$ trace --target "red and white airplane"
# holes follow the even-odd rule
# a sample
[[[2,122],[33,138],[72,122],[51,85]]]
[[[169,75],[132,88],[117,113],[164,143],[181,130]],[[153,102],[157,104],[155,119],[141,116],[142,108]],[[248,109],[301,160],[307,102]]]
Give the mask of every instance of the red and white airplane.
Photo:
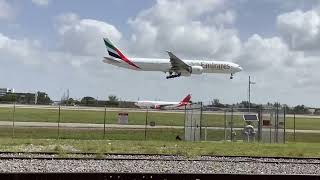
[[[190,105],[191,96],[189,93],[183,100],[179,102],[175,102],[159,101],[138,101],[134,104],[137,106],[141,108],[145,108],[160,109],[176,109],[183,108],[188,105]]]
[[[194,74],[211,73],[216,73],[231,74],[230,79],[232,79],[234,74],[243,70],[240,65],[231,62],[223,61],[215,61],[193,60],[183,60],[174,55],[173,53],[168,51],[169,58],[165,59],[147,58],[129,58],[124,55],[108,38],[104,38],[104,42],[107,48],[109,56],[104,58],[103,62],[116,66],[129,69],[140,71],[158,71],[168,73],[167,79],[174,78],[182,76],[190,76]]]

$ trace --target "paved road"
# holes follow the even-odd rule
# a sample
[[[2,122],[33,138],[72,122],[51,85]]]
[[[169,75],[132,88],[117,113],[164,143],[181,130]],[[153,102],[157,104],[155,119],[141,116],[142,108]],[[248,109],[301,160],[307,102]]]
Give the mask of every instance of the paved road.
[[[45,122],[15,122],[15,127],[26,127],[51,128],[55,128],[59,125],[57,123]],[[86,128],[102,128],[105,126],[102,124],[80,123],[60,123],[60,127],[63,128],[79,128],[77,129]],[[106,128],[123,129],[143,129],[147,126],[143,125],[130,125],[110,124],[106,124]],[[152,129],[182,129],[185,127],[183,126],[149,126],[148,124],[147,128]],[[297,133],[320,133],[320,130],[296,130]],[[14,124],[10,121],[0,121],[0,126],[4,126],[8,127],[9,125],[10,127]],[[208,130],[224,130],[224,127],[207,127]],[[286,129],[286,132],[292,132],[295,130],[291,129]],[[235,130],[243,130],[243,128],[232,128]],[[263,129],[265,131],[269,131],[268,127]]]

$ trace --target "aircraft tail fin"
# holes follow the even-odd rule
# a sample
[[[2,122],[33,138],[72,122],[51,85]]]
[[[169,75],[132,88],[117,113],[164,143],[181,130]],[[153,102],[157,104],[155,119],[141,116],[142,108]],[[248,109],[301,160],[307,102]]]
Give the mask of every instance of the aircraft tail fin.
[[[113,57],[116,58],[121,59],[125,60],[123,59],[127,59],[127,57],[115,46],[114,45],[108,38],[105,38],[103,39],[105,44],[107,48],[108,54]]]
[[[189,94],[179,103],[189,103],[191,99],[191,95]]]
[[[122,60],[128,64],[135,68],[140,69],[140,67],[139,67],[128,59],[116,46],[114,46],[112,42],[107,38],[103,38],[105,44],[107,48],[108,54],[112,57],[117,58]]]

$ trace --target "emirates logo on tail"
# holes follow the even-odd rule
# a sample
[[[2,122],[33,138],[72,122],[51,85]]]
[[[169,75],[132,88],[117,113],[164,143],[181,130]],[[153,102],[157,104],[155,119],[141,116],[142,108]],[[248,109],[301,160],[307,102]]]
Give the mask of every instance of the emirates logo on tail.
[[[140,67],[139,67],[128,59],[118,48],[116,48],[108,38],[104,38],[104,42],[107,48],[108,54],[113,57],[116,58],[117,58],[122,60],[128,64],[136,68],[140,69]]]

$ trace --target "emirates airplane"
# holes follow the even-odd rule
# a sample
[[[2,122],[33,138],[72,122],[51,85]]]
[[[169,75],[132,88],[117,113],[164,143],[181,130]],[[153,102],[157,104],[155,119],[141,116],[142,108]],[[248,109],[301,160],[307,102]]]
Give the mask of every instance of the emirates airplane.
[[[178,109],[182,107],[184,107],[190,104],[191,96],[189,93],[183,100],[179,102],[175,102],[157,101],[138,101],[134,104],[137,106],[141,108],[145,108],[160,109]]]
[[[108,53],[110,57],[104,57],[103,62],[114,65],[119,67],[141,71],[158,71],[168,73],[167,79],[172,78],[183,76],[191,76],[191,74],[214,73],[218,73],[231,74],[230,79],[232,79],[234,74],[243,70],[241,66],[237,64],[231,62],[219,61],[214,61],[192,60],[182,60],[176,56],[171,52],[167,51],[169,57],[168,59],[134,58],[128,58],[117,48],[113,44],[108,38],[104,38],[104,42],[107,48]]]

